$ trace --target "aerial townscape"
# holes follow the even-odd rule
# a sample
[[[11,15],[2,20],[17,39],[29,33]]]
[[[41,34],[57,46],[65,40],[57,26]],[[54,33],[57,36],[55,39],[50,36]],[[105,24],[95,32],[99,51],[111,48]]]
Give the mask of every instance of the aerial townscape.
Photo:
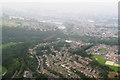
[[[0,63],[0,68],[1,76],[3,80],[9,78],[25,78],[56,79],[60,79],[71,80],[75,79],[82,80],[87,80],[85,79],[92,80],[103,79],[107,80],[112,79],[118,80],[120,76],[120,64],[119,60],[120,60],[118,33],[118,19],[116,15],[106,13],[99,15],[96,10],[96,14],[91,13],[85,14],[83,13],[87,13],[86,11],[82,13],[80,6],[82,5],[74,4],[71,8],[70,4],[65,3],[67,4],[40,3],[26,4],[28,6],[26,7],[21,3],[4,3],[2,16],[0,16],[0,19],[2,19],[2,23],[0,28],[2,32],[2,41],[0,44],[0,50],[2,50],[2,62],[2,66]],[[85,8],[87,10],[93,4],[87,5],[89,7]],[[69,10],[70,7],[72,10]],[[65,6],[66,4],[69,6]],[[80,7],[80,11],[78,10]],[[107,11],[107,6],[106,9]]]

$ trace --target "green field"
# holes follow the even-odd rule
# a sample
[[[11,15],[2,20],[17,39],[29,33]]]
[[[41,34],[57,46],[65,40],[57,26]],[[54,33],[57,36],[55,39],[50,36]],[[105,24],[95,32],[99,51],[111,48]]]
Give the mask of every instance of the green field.
[[[104,59],[102,55],[94,55],[92,58],[100,63],[100,64],[105,65],[112,69],[116,71],[118,71],[118,67],[114,66],[106,65],[105,62],[107,61],[111,61],[109,60]]]
[[[105,65],[105,63],[107,60],[102,57],[104,56],[100,55],[96,55],[91,58],[93,58],[99,62],[100,64]]]
[[[0,72],[4,73],[6,70],[6,68],[1,66],[0,64]]]
[[[0,66],[0,72],[2,72],[2,66]]]
[[[105,48],[100,48],[102,49],[98,49],[98,51],[107,51],[107,49]]]
[[[15,27],[22,25],[17,23],[11,22],[5,22],[1,24],[3,25],[1,26],[4,26]]]
[[[5,43],[7,44],[0,45],[0,49],[6,48],[12,46],[12,45],[16,45],[18,43]],[[3,74],[6,70],[6,68],[0,65],[0,72],[3,72]]]
[[[7,44],[0,45],[0,48],[6,48],[16,44],[18,43],[5,43]]]
[[[7,26],[12,27],[25,26],[29,26],[29,24],[25,22],[21,24],[20,23],[10,22],[6,22],[2,23],[2,26]]]

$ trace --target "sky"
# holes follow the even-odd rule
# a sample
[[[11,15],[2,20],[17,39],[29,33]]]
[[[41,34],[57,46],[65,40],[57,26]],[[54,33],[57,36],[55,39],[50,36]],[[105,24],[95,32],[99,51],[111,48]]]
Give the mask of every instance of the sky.
[[[0,2],[116,2],[120,1],[120,0],[0,0]]]
[[[61,12],[72,13],[70,12],[85,14],[83,13],[90,14],[103,14],[103,13],[107,15],[107,14],[116,15],[117,15],[118,11],[117,13],[118,9],[117,10],[118,6],[118,1],[120,0],[0,0],[1,3],[2,1],[3,6],[4,6],[10,9],[16,9],[14,10],[24,11],[24,12],[28,10],[29,11],[31,11],[31,9],[35,11],[33,11],[29,13],[37,12],[38,14],[38,9],[40,13],[50,12],[52,14],[56,12],[61,13]],[[8,3],[10,2],[19,2],[17,3]],[[30,3],[25,3],[27,2],[32,2]],[[19,3],[22,2],[24,3]],[[47,3],[49,4],[46,4]]]

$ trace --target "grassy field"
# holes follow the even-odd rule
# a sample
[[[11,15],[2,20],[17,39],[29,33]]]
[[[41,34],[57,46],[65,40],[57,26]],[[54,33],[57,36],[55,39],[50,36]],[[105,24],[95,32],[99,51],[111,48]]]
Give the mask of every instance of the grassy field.
[[[18,43],[5,43],[7,44],[0,45],[0,49],[6,48],[12,46],[12,45],[16,45]],[[0,65],[0,72],[4,73],[6,70],[6,68]]]
[[[107,60],[102,57],[104,56],[100,55],[96,55],[91,58],[93,58],[99,62],[100,64],[105,65],[105,63]]]
[[[105,48],[100,48],[102,49],[98,49],[98,51],[107,51],[107,49]]]
[[[5,43],[7,44],[0,45],[0,48],[6,48],[16,44],[18,43]]]
[[[12,27],[25,26],[29,26],[29,24],[27,23],[23,23],[21,24],[13,22],[6,22],[2,23],[2,26],[7,26]]]
[[[0,65],[0,72],[4,73],[6,70],[6,68],[5,68]]]
[[[4,26],[6,26],[15,27],[22,25],[17,23],[11,22],[5,22],[1,24]]]
[[[94,55],[92,58],[100,63],[100,64],[105,65],[112,69],[116,71],[118,71],[118,67],[114,66],[108,65],[105,64],[106,61],[111,61],[109,60],[104,59],[102,55]]]
[[[0,72],[2,72],[2,66],[0,66]]]

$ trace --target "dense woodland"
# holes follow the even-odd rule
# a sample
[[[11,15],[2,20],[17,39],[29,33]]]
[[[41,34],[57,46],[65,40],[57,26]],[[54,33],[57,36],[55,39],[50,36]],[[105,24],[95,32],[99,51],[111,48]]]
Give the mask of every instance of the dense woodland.
[[[72,35],[70,35],[71,38],[80,40],[85,42],[97,44],[101,44],[114,45],[118,45],[119,41],[118,43],[119,39],[117,38],[110,37],[108,38],[104,38],[98,37],[86,36]]]
[[[118,45],[118,38],[105,38],[95,37],[87,36],[71,35],[66,35],[62,33],[63,32],[59,30],[55,31],[45,31],[45,32],[37,30],[24,28],[18,27],[9,27],[5,26],[3,27],[2,28],[2,34],[3,38],[2,39],[3,43],[14,42],[22,42],[35,41],[33,40],[37,41],[48,40],[60,38],[64,38],[65,39],[70,38],[83,41],[86,42],[88,42],[96,44],[103,44],[114,45]],[[51,38],[48,38],[49,37]]]
[[[2,34],[3,38],[2,39],[3,43],[14,42],[24,42],[33,41],[37,41],[50,40],[48,41],[56,39],[58,37],[65,37],[64,34],[60,31],[59,30],[55,31],[47,31],[43,32],[38,30],[31,29],[18,27],[9,27],[6,26],[2,27]]]

